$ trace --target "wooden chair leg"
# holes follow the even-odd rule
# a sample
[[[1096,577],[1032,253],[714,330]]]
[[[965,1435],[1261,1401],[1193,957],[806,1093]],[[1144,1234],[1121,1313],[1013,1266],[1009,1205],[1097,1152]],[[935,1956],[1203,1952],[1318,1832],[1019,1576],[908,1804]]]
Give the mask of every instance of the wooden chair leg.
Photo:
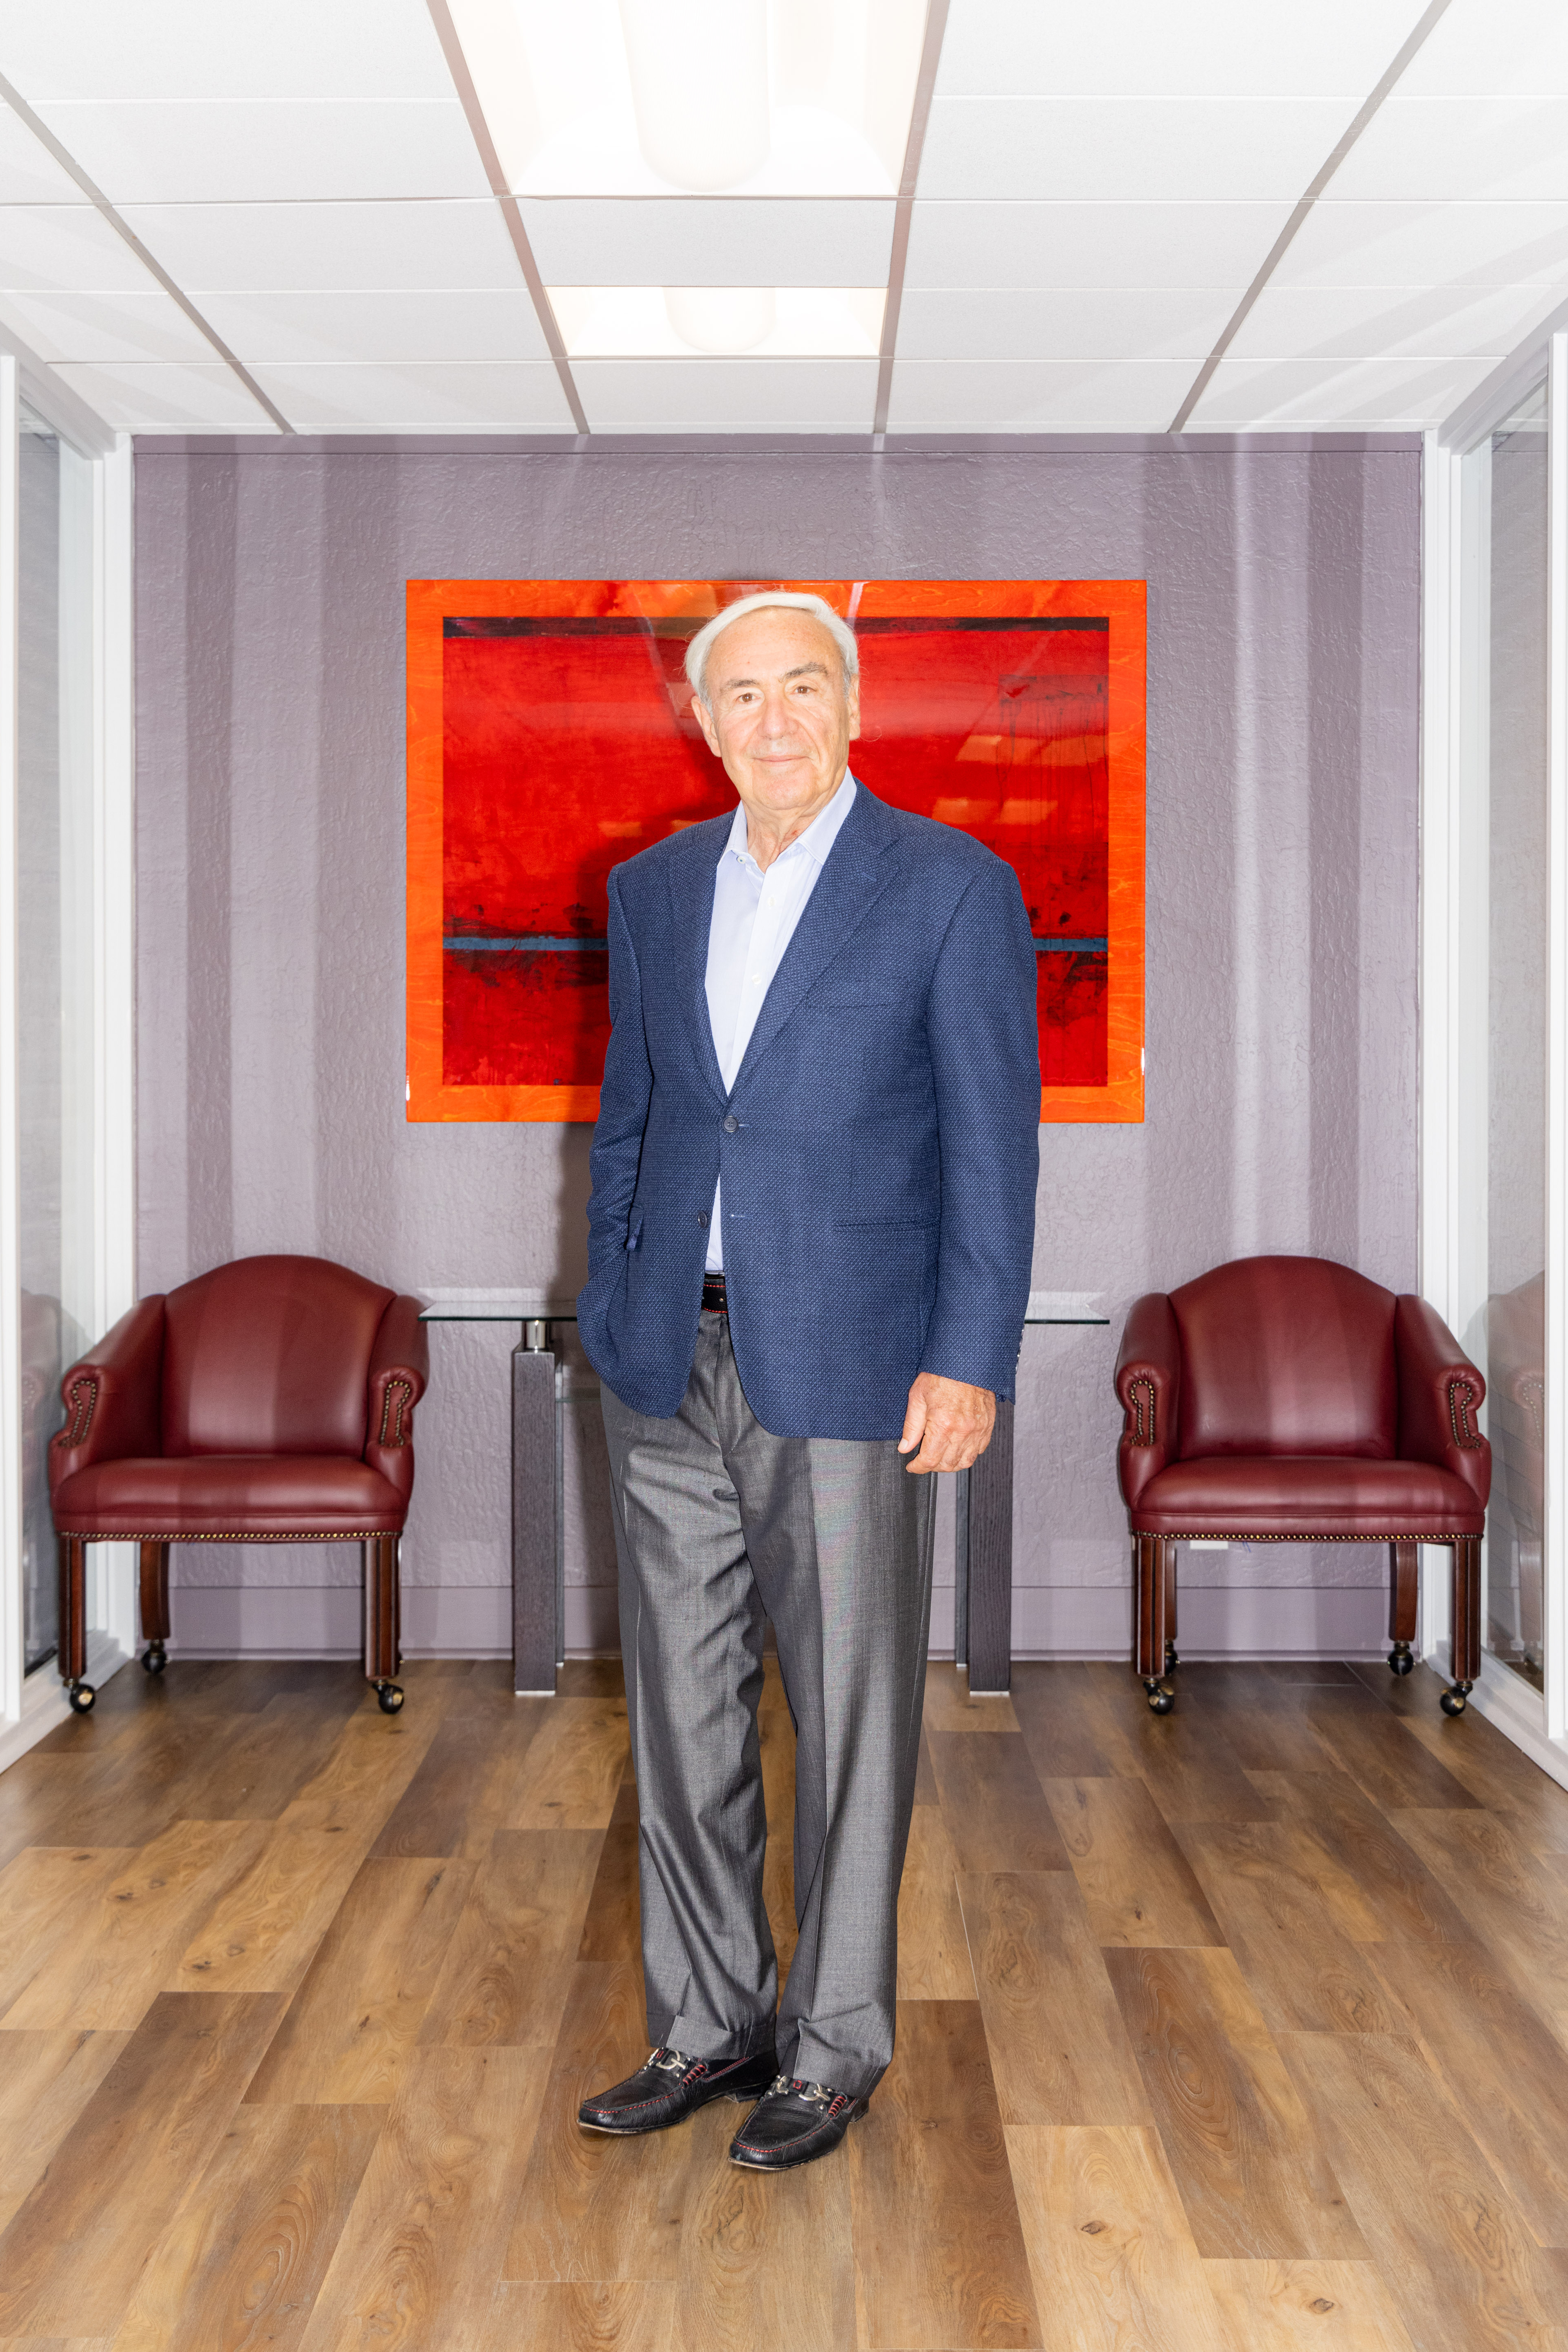
[[[70,1706],[79,1714],[91,1710],[97,1692],[85,1681],[87,1654],[86,1539],[74,1537],[58,1538],[59,1587],[59,1627],[58,1654],[60,1674],[67,1685]]]
[[[372,1537],[362,1546],[364,1571],[365,1675],[375,1685],[383,1712],[396,1713],[404,1704],[404,1693],[394,1678],[400,1662],[400,1612],[399,1538],[395,1535]]]
[[[1453,1566],[1451,1659],[1453,1680],[1451,1687],[1441,1695],[1440,1706],[1450,1716],[1461,1715],[1480,1668],[1480,1538],[1474,1537],[1456,1538],[1451,1547]]]
[[[140,1607],[142,1632],[147,1645],[140,1662],[149,1674],[162,1673],[166,1665],[166,1643],[170,1631],[169,1597],[169,1546],[166,1542],[144,1541],[140,1544]]]
[[[1174,1703],[1173,1696],[1160,1683],[1173,1648],[1173,1607],[1175,1586],[1174,1545],[1168,1538],[1139,1534],[1133,1538],[1135,1609],[1136,1670],[1144,1685],[1152,1711],[1169,1714]]]
[[[1395,1675],[1405,1675],[1413,1670],[1413,1643],[1415,1636],[1418,1587],[1418,1546],[1415,1541],[1390,1542],[1389,1633],[1392,1646],[1387,1663]]]

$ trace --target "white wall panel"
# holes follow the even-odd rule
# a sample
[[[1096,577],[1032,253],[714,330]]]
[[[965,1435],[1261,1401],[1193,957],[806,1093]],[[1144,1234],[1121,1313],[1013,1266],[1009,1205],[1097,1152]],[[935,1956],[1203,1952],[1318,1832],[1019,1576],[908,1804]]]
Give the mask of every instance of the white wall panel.
[[[1568,97],[1568,13],[1558,0],[1453,0],[1398,85],[1400,97],[1422,95],[1468,97],[1516,93]]]
[[[588,360],[574,362],[574,373],[592,429],[612,433],[805,432],[867,433],[870,430],[878,372],[875,359],[841,358],[815,360]]]
[[[1320,167],[1356,110],[1345,100],[1065,100],[993,98],[939,100],[932,106],[920,173],[920,194],[926,198],[1183,200],[1284,199],[1294,202]]]
[[[17,292],[0,295],[0,314],[40,358],[48,362],[110,362],[152,361],[212,362],[213,348],[172,298],[162,291],[129,292],[106,290],[46,294]]]
[[[1211,292],[1142,290],[1120,292],[1004,290],[966,291],[920,289],[906,292],[899,320],[899,359],[1042,361],[1183,359],[1197,364],[1206,358],[1243,289]]]
[[[1568,277],[1568,203],[1427,203],[1346,201],[1331,195],[1317,203],[1275,272],[1273,284],[1424,287],[1458,283],[1562,285]]]
[[[1421,425],[1423,418],[1446,415],[1482,382],[1494,362],[1485,357],[1479,360],[1222,361],[1191,421],[1189,430],[1310,427],[1386,429]]]
[[[1259,5],[1258,0],[1202,0],[1202,5],[1173,6],[1168,0],[1098,0],[1093,7],[1043,6],[1040,0],[952,0],[937,88],[941,96],[987,95],[1004,89],[1019,95],[1342,96],[1359,103],[1394,55],[1421,12],[1419,0],[1321,0],[1315,5]]]
[[[564,285],[751,285],[859,286],[885,284],[889,266],[895,205],[882,201],[524,199],[521,210],[543,282]]]
[[[68,173],[23,121],[7,107],[0,107],[0,205],[25,203],[86,203],[81,192]]]
[[[548,360],[548,349],[531,299],[520,287],[518,292],[425,290],[418,293],[353,290],[258,293],[197,292],[194,298],[204,315],[232,350],[247,363],[299,362],[437,362]]]
[[[910,288],[1036,288],[1110,289],[1143,287],[1244,288],[1249,283],[1290,213],[1291,203],[941,202],[921,199],[913,207],[904,286]]]
[[[1384,104],[1334,177],[1333,191],[1337,200],[1382,199],[1558,201],[1568,199],[1568,98],[1507,97],[1394,98]]]
[[[1185,362],[1034,364],[900,360],[894,368],[889,430],[916,433],[1037,433],[1055,430],[1162,432],[1194,380],[1194,365]]]
[[[1239,331],[1228,352],[1235,358],[1505,357],[1559,302],[1557,288],[1461,286],[1433,288],[1266,288]]]
[[[64,364],[55,372],[111,426],[129,431],[171,429],[278,430],[230,367],[217,362],[210,365],[155,363]]]
[[[0,209],[0,288],[47,291],[63,289],[149,290],[155,281],[125,242],[90,204],[80,203],[43,206],[7,205]]]
[[[256,378],[298,429],[498,429],[549,432],[574,430],[553,365],[546,362],[386,365],[310,364],[256,365]]]
[[[127,206],[126,221],[181,285],[236,291],[308,289],[515,289],[520,279],[517,260],[497,205],[488,200],[452,204],[384,204]]]
[[[383,104],[44,105],[37,110],[114,205],[479,197],[489,187],[461,107],[450,98],[444,102]]]

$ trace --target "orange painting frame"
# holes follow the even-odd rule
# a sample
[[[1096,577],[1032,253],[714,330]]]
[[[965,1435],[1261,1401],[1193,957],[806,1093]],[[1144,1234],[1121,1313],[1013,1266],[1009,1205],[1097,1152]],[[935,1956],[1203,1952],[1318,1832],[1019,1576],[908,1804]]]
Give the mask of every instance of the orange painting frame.
[[[1042,1088],[1041,1123],[1123,1123],[1142,1121],[1144,1108],[1146,646],[1146,583],[1092,581],[623,583],[626,610],[649,614],[703,612],[764,584],[812,590],[855,617],[938,615],[1104,617],[1109,625],[1108,762],[1109,806],[1107,1083]],[[406,1115],[410,1120],[448,1122],[592,1122],[598,1115],[598,1088],[578,1085],[447,1085],[443,1074],[443,621],[447,616],[566,616],[610,611],[604,582],[411,580],[407,583],[407,847]]]

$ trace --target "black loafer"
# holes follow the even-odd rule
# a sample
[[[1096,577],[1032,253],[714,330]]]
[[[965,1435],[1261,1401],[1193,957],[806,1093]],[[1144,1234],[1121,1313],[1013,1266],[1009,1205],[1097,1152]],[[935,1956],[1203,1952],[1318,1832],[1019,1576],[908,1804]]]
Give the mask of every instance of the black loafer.
[[[765,2092],[734,2139],[729,2151],[731,2161],[755,2169],[782,2170],[808,2163],[832,2151],[842,2140],[850,2122],[867,2111],[869,2101],[836,2091],[830,2086],[779,2075]]]
[[[705,2062],[663,2047],[654,2048],[643,2067],[627,2079],[584,2102],[578,2112],[578,2123],[585,2129],[626,2137],[670,2128],[712,2100],[728,2096],[744,2104],[755,2099],[773,2076],[778,2061],[771,2047],[747,2059]]]

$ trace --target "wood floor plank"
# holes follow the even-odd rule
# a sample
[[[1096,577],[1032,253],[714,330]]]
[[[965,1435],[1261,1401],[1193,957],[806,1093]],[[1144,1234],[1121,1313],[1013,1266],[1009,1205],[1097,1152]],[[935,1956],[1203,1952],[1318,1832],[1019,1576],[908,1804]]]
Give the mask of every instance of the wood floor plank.
[[[1547,1860],[1536,1856],[1495,1814],[1480,1810],[1468,1813],[1415,1811],[1390,1815],[1394,1828],[1442,1884],[1477,1937],[1499,1957],[1521,1995],[1545,2017],[1559,2037],[1568,2043],[1568,1910],[1563,1884]]]
[[[763,1877],[763,1896],[777,1956],[781,1983],[786,1973],[797,1942],[793,1859],[795,1738],[793,1724],[785,1707],[765,1709],[759,1717],[760,1747],[767,1829]]]
[[[1476,1809],[1479,1801],[1426,1748],[1401,1717],[1361,1689],[1315,1694],[1305,1709],[1313,1729],[1340,1764],[1382,1809]]]
[[[1071,1864],[1022,1737],[931,1731],[927,1735],[944,1817],[967,1869],[981,1874],[1004,1868],[1035,1872],[1069,1870]]]
[[[307,1692],[280,1691],[258,1711],[221,1726],[227,1737],[212,1738],[211,1751],[191,1760],[178,1799],[182,1805],[199,1809],[199,1816],[209,1820],[275,1819],[323,1766],[342,1731],[345,1717],[341,1709],[323,1706],[320,1696]]]
[[[383,2126],[300,2340],[300,2352],[467,2352],[487,2326],[514,2189],[532,2140],[545,2080],[543,2057],[537,2052],[493,2046],[464,2050],[428,2046],[417,2050]]]
[[[756,2352],[761,2346],[795,2352],[856,2352],[856,2280],[852,2242],[848,2158],[843,2154],[780,2176],[763,2176],[728,2162],[727,2147],[745,2110],[722,2101],[699,2112],[692,2123],[689,2196],[682,2231],[675,2299],[676,2342],[693,2352]]]
[[[930,1661],[926,1670],[922,1721],[928,1736],[931,1731],[1002,1731],[1016,1733],[1020,1727],[1009,1696],[971,1696],[966,1673],[949,1663]]]
[[[603,1835],[576,1956],[582,1961],[640,1965],[638,1873],[640,1850],[638,1824],[636,1820],[613,1822]]]
[[[1415,2043],[1401,2037],[1288,2035],[1281,2038],[1281,2053],[1315,2119],[1341,2181],[1421,2352],[1563,2352],[1564,2338],[1554,2319],[1552,2274],[1535,2251],[1530,2231]]]
[[[1131,1776],[1138,1769],[1119,1725],[1105,1705],[1100,1685],[1087,1664],[1076,1662],[1016,1663],[1012,1696],[1015,1712],[1039,1780]]]
[[[917,1806],[940,1804],[940,1794],[931,1763],[928,1738],[922,1727],[919,1747],[914,1802]]]
[[[429,1705],[416,1711],[407,1704],[400,1713],[389,1718],[377,1711],[357,1713],[346,1721],[325,1760],[278,1818],[281,1828],[353,1837],[365,1852],[396,1806],[441,1727],[440,1707]]]
[[[153,2251],[114,2343],[117,2352],[295,2352],[384,2120],[381,2107],[317,2105],[238,2108],[205,2170],[197,2177]]]
[[[126,2044],[127,2033],[60,2030],[7,2032],[0,2048],[0,2230],[4,2229],[48,2166],[57,2148]]]
[[[51,1754],[36,1748],[0,1772],[0,1872],[27,1845],[53,1845],[62,1842],[56,1832],[56,1822],[79,1810],[100,1769],[89,1753]]]
[[[401,2086],[479,1866],[458,1860],[416,1861],[370,1858],[363,1864],[334,1915],[247,2095],[247,2102],[291,2105],[311,2103],[338,2106],[389,2105]]]
[[[625,1687],[623,1664],[619,1655],[568,1659],[557,1669],[557,1695],[567,1697],[624,1698]],[[510,1690],[510,1664],[501,1664],[502,1685]],[[773,1663],[776,1676],[776,1658]],[[488,1670],[481,1665],[480,1674]]]
[[[1342,1771],[1310,1774],[1274,1773],[1251,1775],[1276,1802],[1281,1814],[1305,1822],[1379,1922],[1381,1935],[1468,1942],[1472,1933],[1461,1911],[1390,1822]]]
[[[628,1751],[626,1712],[624,1698],[556,1698],[529,1747],[518,1783],[510,1816],[511,1827],[538,1829],[604,1829],[610,1822]]]
[[[1228,2330],[1232,2352],[1415,2352],[1394,2296],[1373,2263],[1237,2261],[1211,2260],[1203,2264],[1205,2279]]]
[[[1198,2249],[1204,2255],[1237,2258],[1322,2256],[1343,2260],[1365,2259],[1368,2252],[1306,2112],[1232,1954],[1226,1950],[1114,1950],[1106,1953],[1107,1967]]]
[[[461,2048],[491,2044],[552,2049],[581,1938],[602,1843],[597,1832],[501,1831],[494,1836],[489,1858],[479,1865],[425,2012],[419,2040]]]
[[[502,2281],[497,2288],[487,2328],[475,2340],[474,2352],[681,2352],[676,2330],[676,2287],[671,2282],[540,2283]]]
[[[1094,1937],[1101,1945],[1151,1946],[1219,1945],[1224,1937],[1193,1872],[1142,1779],[1091,1780],[1048,1781],[1045,1790],[1087,1904]]]
[[[268,1825],[253,1859],[220,1895],[164,1979],[167,1990],[295,1991],[357,1872],[374,1824],[366,1822],[360,1838],[321,1828],[291,1828],[288,1813]]]
[[[71,1943],[79,1920],[89,1915],[95,1900],[121,1871],[135,1862],[134,1849],[68,1846],[24,1848],[0,1874],[0,2020],[7,2014],[39,1974],[49,1967],[57,1951]]]
[[[917,2001],[898,2005],[898,2050],[867,2114],[847,2134],[861,2345],[869,2352],[919,2352],[925,2347],[1020,2347],[1044,2344],[1014,2193],[978,2002]]]
[[[377,1857],[483,1857],[496,1831],[511,1825],[527,1750],[554,1702],[547,1698],[524,1698],[483,1686],[464,1694],[448,1707],[435,1738],[371,1851]]]
[[[1542,1855],[1568,1855],[1568,1793],[1482,1717],[1468,1709],[1465,1717],[1453,1720],[1436,1711],[1405,1717],[1406,1727],[1487,1809],[1496,1813],[1531,1849]]]
[[[647,2054],[641,1970],[630,1964],[593,1962],[576,1966],[505,2257],[503,2276],[541,2281],[675,2280],[679,2275],[682,2223],[689,2195],[690,2136],[682,2129],[628,2140],[582,2131],[575,2119],[583,2098],[632,2074]],[[725,2101],[732,2125],[742,2110]]]
[[[944,1813],[937,1807],[918,1808],[913,1815],[899,1901],[898,1997],[901,2000],[974,2000],[975,1984],[957,1889],[958,1861]]]
[[[1004,2125],[1146,2125],[1153,2116],[1080,1891],[1070,1873],[964,1874],[958,1883]]]
[[[1165,1717],[1151,1713],[1142,1685],[1121,1666],[1096,1664],[1087,1668],[1091,1683],[1120,1727],[1134,1763],[1167,1822],[1268,1819],[1268,1802],[1247,1775],[1226,1737],[1226,1717],[1218,1711],[1190,1705]]]
[[[1049,2347],[1069,2352],[1231,2352],[1156,2132],[1135,2126],[1013,2127],[1005,2132],[1014,2187]]]
[[[1384,2032],[1405,2031],[1407,2021],[1357,1938],[1376,1939],[1381,1924],[1327,1849],[1302,1820],[1281,1821],[1178,1824],[1175,1832],[1270,2031]]]
[[[0,2334],[112,2334],[120,2324],[151,2246],[163,2232],[193,2173],[205,2166],[275,2027],[282,2002],[266,1993],[161,1994],[124,2046],[57,2149],[52,2161],[0,2237]]]
[[[1568,2054],[1484,1945],[1389,1943],[1369,1948],[1367,1956],[1405,2010],[1433,2072],[1461,2099],[1468,2126],[1541,2244],[1568,2248]]]
[[[254,1861],[267,1832],[262,1822],[179,1820],[132,1858],[92,1899],[75,1903],[68,1934],[4,2017],[5,2028],[71,2027],[128,2030],[140,2022],[195,1929]]]

